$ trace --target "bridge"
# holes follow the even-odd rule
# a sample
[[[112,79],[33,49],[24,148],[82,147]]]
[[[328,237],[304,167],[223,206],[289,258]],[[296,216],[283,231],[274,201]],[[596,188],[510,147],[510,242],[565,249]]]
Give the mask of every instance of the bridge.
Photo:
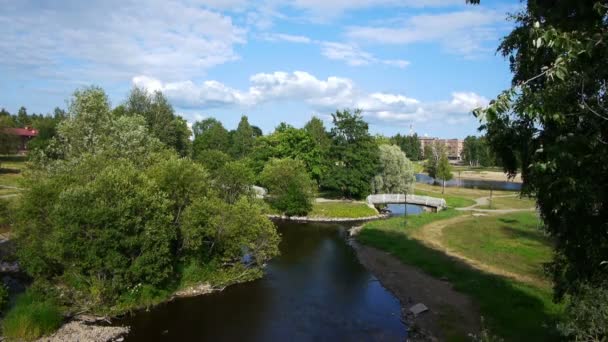
[[[366,200],[369,205],[392,204],[409,204],[418,205],[431,208],[436,211],[439,211],[443,209],[447,208],[446,201],[442,198],[438,198],[427,196],[416,195],[392,194],[377,194],[373,195],[369,195]]]

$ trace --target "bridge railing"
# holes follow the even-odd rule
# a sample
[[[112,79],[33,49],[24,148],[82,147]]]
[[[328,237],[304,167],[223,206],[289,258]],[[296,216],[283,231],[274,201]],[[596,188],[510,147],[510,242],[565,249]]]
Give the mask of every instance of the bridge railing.
[[[374,205],[377,204],[395,204],[404,203],[420,205],[426,206],[428,207],[443,208],[447,207],[445,200],[442,198],[438,198],[427,196],[415,195],[393,194],[376,194],[374,195],[369,195],[366,199],[368,204]]]

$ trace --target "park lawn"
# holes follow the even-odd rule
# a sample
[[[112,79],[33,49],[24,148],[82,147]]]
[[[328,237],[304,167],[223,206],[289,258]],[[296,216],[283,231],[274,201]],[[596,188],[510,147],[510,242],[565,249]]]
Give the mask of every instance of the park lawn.
[[[0,186],[19,187],[21,186],[20,182],[22,178],[22,174],[18,173],[4,173],[0,172]]]
[[[378,212],[374,209],[361,202],[337,202],[334,201],[330,202],[314,202],[312,211],[308,215],[309,217],[322,218],[358,218],[378,215]]]
[[[442,198],[446,200],[446,204],[451,208],[459,208],[471,206],[477,203],[471,199],[453,195],[447,194],[443,194],[421,190],[417,188],[415,190],[415,194],[418,195]]]
[[[524,209],[533,208],[536,206],[536,202],[533,198],[525,197],[513,196],[515,197],[492,197],[492,205],[486,205],[478,207],[481,209]]]
[[[0,156],[0,186],[4,185],[5,186],[16,187],[20,187],[20,181],[22,177],[21,171],[26,167],[26,161],[21,157],[12,157]]]
[[[408,218],[406,224],[402,217],[366,223],[356,239],[360,242],[388,252],[403,262],[417,267],[426,273],[436,278],[447,278],[456,290],[469,295],[478,306],[487,326],[492,332],[508,341],[544,341],[555,340],[559,334],[553,328],[562,313],[562,306],[552,302],[552,294],[549,288],[530,285],[507,278],[487,273],[474,268],[438,250],[431,248],[413,237],[425,225],[432,222],[449,218],[464,214],[453,209],[449,209],[438,213],[424,213]],[[479,248],[479,240],[471,239],[470,243]],[[447,326],[457,324],[457,322],[439,322]],[[543,256],[545,252],[544,246],[539,253]],[[542,256],[536,260],[544,260]],[[459,338],[466,339],[466,335]],[[447,227],[443,231],[451,229]],[[449,316],[443,319],[449,320]]]
[[[478,189],[465,188],[459,187],[446,187],[444,195],[451,195],[471,199],[476,199],[482,197],[490,197],[490,190]],[[433,185],[422,183],[415,183],[415,189],[417,190],[434,193],[433,197],[441,197],[442,193],[442,186]],[[492,193],[494,195],[509,195],[518,194],[518,192],[513,191],[493,190]]]
[[[533,279],[536,286],[550,288],[550,283],[543,273],[543,264],[551,261],[552,251],[552,243],[543,233],[540,228],[541,221],[535,212],[521,212],[497,216],[483,216],[477,217],[473,216],[468,220],[451,225],[443,230],[442,242],[446,247],[467,257],[491,266]]]
[[[504,172],[503,168],[499,167],[495,167],[489,166],[490,167],[477,166],[479,167],[464,165],[455,165],[452,170],[456,172],[461,171],[484,172],[488,171],[495,172]]]

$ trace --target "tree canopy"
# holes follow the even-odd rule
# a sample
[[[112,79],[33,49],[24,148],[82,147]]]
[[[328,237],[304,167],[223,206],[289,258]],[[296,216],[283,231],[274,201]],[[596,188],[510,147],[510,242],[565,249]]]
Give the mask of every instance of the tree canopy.
[[[379,152],[380,171],[372,180],[372,193],[404,194],[411,193],[413,189],[413,185],[415,181],[414,169],[412,164],[403,151],[397,145],[380,145]]]

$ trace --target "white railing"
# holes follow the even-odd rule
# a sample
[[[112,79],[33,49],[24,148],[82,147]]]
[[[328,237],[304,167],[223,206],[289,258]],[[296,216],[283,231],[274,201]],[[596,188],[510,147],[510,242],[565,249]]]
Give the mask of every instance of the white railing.
[[[416,195],[390,194],[377,194],[373,195],[369,195],[366,199],[368,204],[398,204],[403,203],[421,205],[429,207],[442,208],[447,207],[445,200],[442,198],[438,198],[427,196]]]

